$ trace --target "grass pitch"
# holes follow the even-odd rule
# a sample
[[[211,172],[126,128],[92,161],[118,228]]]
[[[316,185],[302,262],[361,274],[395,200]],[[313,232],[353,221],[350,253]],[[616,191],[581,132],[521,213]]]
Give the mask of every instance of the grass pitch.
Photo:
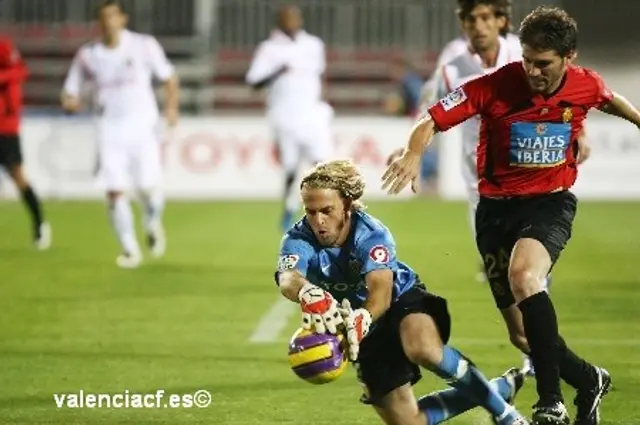
[[[382,423],[369,407],[357,403],[360,392],[353,368],[333,384],[316,387],[301,381],[289,370],[286,358],[286,341],[299,323],[295,313],[275,342],[254,345],[248,339],[279,296],[272,279],[280,237],[277,227],[279,204],[272,203],[169,203],[165,217],[170,246],[163,261],[150,261],[138,270],[121,270],[114,266],[118,248],[110,230],[102,203],[47,202],[46,211],[54,229],[54,247],[48,252],[36,252],[29,245],[29,225],[21,204],[7,202],[0,204],[0,390],[0,424],[77,424],[358,425]],[[603,404],[603,425],[640,425],[640,289],[640,203],[585,203],[580,204],[573,237],[554,272],[552,291],[564,338],[582,356],[610,370],[615,387]],[[408,202],[371,204],[369,211],[383,220],[395,234],[400,257],[418,271],[430,290],[448,298],[454,319],[452,341],[492,377],[521,362],[520,354],[511,347],[487,286],[474,281],[478,257],[466,222],[465,204],[416,200]],[[170,394],[189,394],[203,388],[212,394],[212,403],[206,408],[56,408],[54,393],[154,393],[161,388],[166,392],[161,404],[168,402]],[[527,416],[534,401],[534,380],[529,380],[516,404]],[[488,423],[486,413],[477,409],[448,423],[474,425]],[[420,395],[445,386],[435,377],[427,373],[414,390]],[[565,396],[570,406],[574,393],[566,388]]]

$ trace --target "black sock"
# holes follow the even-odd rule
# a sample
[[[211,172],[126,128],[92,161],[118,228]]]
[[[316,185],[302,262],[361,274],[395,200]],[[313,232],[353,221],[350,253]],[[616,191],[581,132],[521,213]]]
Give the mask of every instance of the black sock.
[[[535,370],[538,395],[542,404],[547,405],[559,401],[563,401],[560,385],[559,358],[559,351],[557,347],[558,337],[558,327],[556,314],[552,303],[547,293],[543,291],[532,296],[520,302],[518,306],[522,313],[524,328],[531,352],[530,356]]]
[[[597,375],[595,367],[574,353],[566,344],[563,338],[559,336],[557,341],[559,356],[560,378],[577,390],[583,390],[587,391],[595,386],[597,382]]]
[[[28,186],[21,191],[22,198],[28,209],[31,216],[36,236],[39,231],[39,228],[43,221],[43,217],[41,209],[40,203],[37,196],[30,186]]]
[[[285,203],[288,198],[290,194],[293,184],[295,180],[295,173],[287,173],[285,179],[284,197]]]

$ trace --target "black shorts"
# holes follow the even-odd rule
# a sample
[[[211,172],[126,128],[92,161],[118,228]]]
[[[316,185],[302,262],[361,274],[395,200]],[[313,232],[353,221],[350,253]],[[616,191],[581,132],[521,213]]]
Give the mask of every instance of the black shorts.
[[[481,197],[476,212],[476,242],[484,263],[486,275],[498,309],[505,309],[515,302],[508,279],[508,272],[511,253],[517,240],[524,238],[531,238],[539,241],[546,249],[550,255],[553,267],[572,235],[572,227],[577,207],[577,198],[568,190],[554,193],[532,197],[497,199]]]
[[[0,165],[6,168],[10,168],[16,165],[21,165],[23,161],[19,135],[0,135]]]
[[[446,300],[442,298],[427,292],[421,283],[401,296],[377,322],[369,335],[361,342],[357,365],[358,379],[363,386],[365,394],[361,398],[361,402],[374,405],[379,404],[381,398],[393,390],[407,383],[415,384],[421,379],[422,375],[419,367],[408,359],[404,352],[401,341],[399,329],[402,319],[412,313],[425,313],[433,318],[439,331],[442,341],[446,344],[449,340],[451,329],[451,323]]]

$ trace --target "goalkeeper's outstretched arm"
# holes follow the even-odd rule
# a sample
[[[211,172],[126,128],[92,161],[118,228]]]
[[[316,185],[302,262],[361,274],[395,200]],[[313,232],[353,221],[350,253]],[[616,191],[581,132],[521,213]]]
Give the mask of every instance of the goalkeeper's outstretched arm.
[[[310,284],[301,273],[295,270],[288,270],[280,273],[278,277],[278,282],[282,295],[293,302],[299,303],[299,294],[301,290],[306,284]]]
[[[371,314],[372,321],[376,321],[380,317],[388,310],[391,304],[392,298],[393,278],[394,278],[392,270],[388,269],[381,269],[371,271],[365,276],[365,280],[367,287],[368,296],[363,305],[363,307]]]

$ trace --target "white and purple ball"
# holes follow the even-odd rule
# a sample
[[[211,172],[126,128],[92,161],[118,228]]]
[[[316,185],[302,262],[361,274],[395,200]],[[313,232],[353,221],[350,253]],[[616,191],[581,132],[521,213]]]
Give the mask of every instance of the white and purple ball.
[[[348,362],[344,348],[344,337],[340,334],[336,335],[326,334],[317,334],[301,328],[295,332],[290,341],[288,351],[288,357],[290,365],[293,371],[297,376],[310,383],[318,385],[328,383],[334,381],[342,375],[347,366]]]

